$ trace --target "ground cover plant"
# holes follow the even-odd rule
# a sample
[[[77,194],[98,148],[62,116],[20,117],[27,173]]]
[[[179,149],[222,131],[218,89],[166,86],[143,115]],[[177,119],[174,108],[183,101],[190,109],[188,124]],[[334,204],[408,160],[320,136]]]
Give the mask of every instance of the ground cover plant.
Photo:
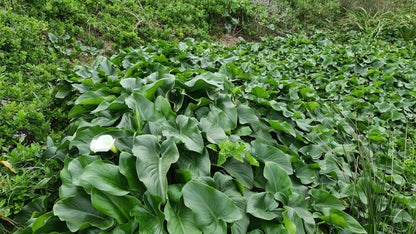
[[[416,166],[414,155],[411,101],[412,74],[415,36],[414,1],[335,1],[311,1],[307,0],[281,1],[193,1],[69,1],[65,0],[43,1],[7,0],[0,2],[0,93],[1,100],[0,107],[0,230],[5,231],[31,225],[35,218],[52,209],[61,182],[58,171],[63,169],[68,146],[55,143],[61,138],[61,130],[69,124],[68,113],[77,101],[67,102],[65,98],[74,97],[71,89],[52,90],[61,78],[73,75],[72,67],[79,63],[89,64],[100,55],[110,56],[122,48],[150,43],[159,38],[175,43],[189,36],[210,41],[218,40],[225,32],[235,39],[240,36],[248,40],[258,40],[261,35],[285,35],[307,29],[305,36],[282,42],[263,42],[257,45],[239,45],[236,52],[207,44],[186,42],[187,49],[181,48],[184,44],[172,45],[172,50],[189,51],[186,55],[169,51],[170,45],[159,42],[158,47],[142,48],[153,57],[145,59],[161,67],[165,72],[183,80],[201,73],[218,73],[224,74],[236,89],[230,92],[234,105],[239,106],[238,100],[253,109],[262,125],[261,131],[238,117],[237,126],[225,128],[227,139],[212,140],[218,129],[208,135],[211,116],[193,112],[195,107],[183,112],[188,104],[199,101],[209,109],[213,107],[221,109],[216,92],[201,94],[201,99],[190,103],[185,87],[175,84],[172,89],[181,91],[178,102],[174,102],[176,92],[163,94],[158,87],[165,87],[165,80],[155,85],[155,98],[161,95],[170,102],[175,115],[191,117],[200,130],[212,165],[209,175],[215,177],[217,170],[233,177],[237,185],[242,179],[235,176],[239,173],[224,169],[231,157],[237,160],[248,160],[254,171],[266,178],[264,171],[266,161],[258,160],[252,139],[267,141],[267,137],[259,137],[264,131],[278,141],[273,144],[290,157],[294,174],[288,174],[291,179],[302,177],[297,171],[311,175],[310,171],[296,162],[294,151],[318,176],[326,165],[304,156],[328,144],[320,156],[331,152],[347,161],[350,172],[342,166],[340,170],[347,175],[345,180],[358,185],[342,189],[341,182],[331,187],[339,177],[340,171],[333,171],[328,182],[321,177],[313,183],[300,182],[308,188],[317,188],[317,184],[327,184],[323,190],[331,192],[347,208],[342,211],[352,216],[369,232],[381,231],[414,233],[414,203],[411,194],[414,189],[414,170]],[[333,135],[339,145],[331,143],[333,138],[303,136],[304,148],[298,149],[285,138],[279,135],[282,131],[296,138],[298,133],[288,126],[306,133],[309,125],[314,126],[326,115],[341,121],[322,124],[329,129],[313,128],[313,134]],[[328,34],[332,41],[349,43],[335,52],[318,43],[316,38],[311,42],[305,38],[316,33],[316,29],[334,29],[347,34]],[[264,104],[289,91],[288,99],[294,99],[282,109],[285,118],[276,120],[265,112],[278,107]],[[315,226],[325,231],[331,228],[336,231],[345,226],[335,213],[327,219],[314,216]],[[167,172],[168,182],[184,185],[189,179],[176,180],[176,162]],[[44,232],[43,221],[54,222],[58,220],[49,213],[36,221],[36,232]],[[183,60],[199,71],[190,74],[175,70]],[[88,105],[76,103],[70,118],[75,121]],[[247,191],[262,192],[266,179],[252,186],[242,185]],[[110,60],[111,67],[118,67],[118,81],[129,67]],[[297,92],[300,100],[313,106],[303,110],[301,117],[294,110],[299,110]],[[189,150],[181,138],[173,140],[180,152]],[[123,84],[110,84],[116,88],[96,95],[106,95],[120,88]],[[93,70],[105,69],[99,59],[93,64]],[[384,40],[390,43],[369,39],[357,42],[360,36]],[[74,129],[65,131],[64,135],[73,135],[79,125],[74,125]],[[266,50],[279,50],[286,42],[285,50],[275,54]],[[310,195],[315,199],[316,195],[301,193],[311,205]],[[287,213],[282,225],[286,228],[290,225]],[[158,134],[167,140],[170,129]],[[253,99],[253,95],[264,98],[263,103]],[[308,212],[318,212],[314,203]],[[78,153],[73,148],[69,155],[76,157]],[[359,30],[362,34],[355,36],[351,29]],[[286,204],[276,198],[280,209]],[[391,98],[382,97],[386,88]],[[158,50],[159,60],[150,52]],[[331,97],[324,99],[323,88]],[[249,212],[251,221],[259,218]],[[319,98],[315,97],[309,88],[315,90]],[[242,197],[247,200],[251,196],[250,192]],[[309,144],[316,144],[320,147],[305,147]],[[70,69],[62,74],[57,69]],[[335,95],[336,91],[351,96]],[[179,124],[168,118],[170,125]],[[80,88],[76,81],[72,81],[75,88]],[[364,112],[371,112],[366,121]],[[303,126],[299,119],[308,119]],[[374,101],[378,94],[381,98],[380,102]],[[221,91],[230,93],[229,86]],[[152,90],[145,95],[151,99]],[[265,130],[263,124],[274,128]],[[31,205],[23,206],[38,197]],[[148,126],[145,119],[141,127]],[[112,97],[103,100],[111,103]],[[25,224],[31,215],[33,220]],[[241,59],[229,58],[240,55]],[[203,77],[210,82],[212,77]],[[340,144],[345,151],[340,153]],[[364,100],[375,105],[364,104]],[[261,169],[257,169],[255,158]],[[255,223],[248,228],[255,229]],[[367,88],[372,81],[375,85]],[[77,95],[86,91],[81,89]],[[316,50],[311,52],[304,48]]]
[[[61,136],[62,131],[68,124],[67,114],[60,101],[54,98],[53,88],[63,74],[59,70],[69,69],[80,63],[89,64],[99,55],[111,55],[121,48],[150,42],[155,39],[163,38],[172,42],[191,36],[200,40],[216,40],[215,36],[227,32],[225,24],[232,34],[238,32],[253,36],[257,33],[265,33],[269,30],[266,26],[272,23],[272,18],[269,20],[262,5],[255,5],[247,1],[178,1],[181,5],[171,1],[77,1],[67,0],[49,1],[4,0],[0,2],[0,149],[1,172],[0,183],[5,185],[0,190],[1,208],[0,215],[13,219],[14,215],[20,212],[22,207],[37,196],[48,194],[56,186],[52,181],[61,165],[52,159],[41,156],[49,142],[56,142]],[[28,194],[25,187],[36,188]],[[41,181],[50,181],[40,186]],[[11,169],[2,165],[8,165]]]
[[[414,118],[414,71],[416,64],[409,56],[408,47],[400,47],[351,35],[349,45],[336,45],[322,34],[310,39],[300,35],[265,40],[259,43],[243,43],[233,48],[186,40],[177,44],[170,44],[160,41],[151,46],[125,50],[110,58],[100,57],[89,66],[79,66],[70,71],[58,87],[57,97],[66,99],[71,108],[69,115],[71,122],[61,143],[50,148],[48,153],[65,162],[59,176],[63,184],[59,187],[59,197],[52,210],[43,204],[47,197],[41,197],[29,204],[16,219],[25,224],[17,233],[71,232],[89,232],[198,233],[339,233],[413,232],[415,227],[415,175],[412,167],[415,124],[410,120]]]

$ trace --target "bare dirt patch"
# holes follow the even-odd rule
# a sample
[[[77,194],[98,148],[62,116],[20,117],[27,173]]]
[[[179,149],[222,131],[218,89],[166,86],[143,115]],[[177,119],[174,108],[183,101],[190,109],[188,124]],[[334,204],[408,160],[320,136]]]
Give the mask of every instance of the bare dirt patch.
[[[224,34],[219,38],[217,39],[217,43],[222,44],[227,47],[231,47],[238,43],[242,41],[237,37],[230,34]]]

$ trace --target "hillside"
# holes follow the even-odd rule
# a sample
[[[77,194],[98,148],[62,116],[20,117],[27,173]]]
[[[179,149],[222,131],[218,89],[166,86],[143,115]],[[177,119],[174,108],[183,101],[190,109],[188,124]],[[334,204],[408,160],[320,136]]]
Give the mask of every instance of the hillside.
[[[397,2],[394,8],[387,4],[356,6],[356,2],[314,1],[261,2],[239,1],[62,1],[6,1],[0,4],[0,71],[1,87],[0,134],[1,158],[0,228],[4,232],[28,233],[61,232],[132,232],[139,229],[173,233],[191,232],[218,233],[254,233],[403,232],[412,233],[415,229],[415,162],[413,144],[415,129],[414,118],[415,23],[410,12],[415,7],[411,1]],[[90,144],[102,135],[110,135],[117,150],[97,150]],[[214,43],[232,41],[227,47]],[[147,222],[151,217],[157,221]]]

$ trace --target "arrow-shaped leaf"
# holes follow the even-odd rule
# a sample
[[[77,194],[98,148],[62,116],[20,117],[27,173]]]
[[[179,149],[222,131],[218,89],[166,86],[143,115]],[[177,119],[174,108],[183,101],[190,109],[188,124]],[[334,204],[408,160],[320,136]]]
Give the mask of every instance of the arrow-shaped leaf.
[[[179,157],[178,149],[173,141],[167,140],[160,144],[156,137],[152,135],[142,135],[136,137],[133,147],[133,153],[137,158],[136,165],[137,173],[140,179],[145,185],[150,193],[161,197],[165,200],[167,191],[168,183],[166,176],[171,165],[177,161]]]

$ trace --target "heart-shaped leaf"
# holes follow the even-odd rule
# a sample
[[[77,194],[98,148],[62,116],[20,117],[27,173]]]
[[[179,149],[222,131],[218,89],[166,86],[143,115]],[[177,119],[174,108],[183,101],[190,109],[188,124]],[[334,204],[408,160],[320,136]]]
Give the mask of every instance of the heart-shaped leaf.
[[[194,181],[190,181],[182,188],[185,205],[193,211],[195,216],[195,220],[199,227],[206,233],[226,233],[226,226],[225,222],[230,223],[238,220],[242,218],[242,216],[239,210],[232,200],[223,193],[207,185]]]
[[[137,173],[140,179],[145,185],[150,193],[162,197],[165,201],[168,186],[167,173],[172,164],[178,160],[179,156],[178,150],[174,142],[170,139],[166,140],[160,144],[157,138],[152,135],[142,135],[136,137],[134,143],[132,151],[137,158],[136,165]]]

